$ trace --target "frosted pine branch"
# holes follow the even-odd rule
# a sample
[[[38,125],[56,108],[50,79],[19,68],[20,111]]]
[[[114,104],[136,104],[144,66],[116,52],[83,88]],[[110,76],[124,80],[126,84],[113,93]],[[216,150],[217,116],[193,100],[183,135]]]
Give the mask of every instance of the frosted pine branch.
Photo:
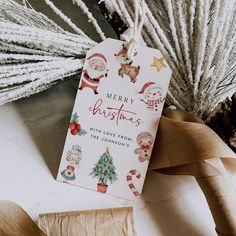
[[[88,50],[97,44],[76,26],[49,0],[45,0],[48,5],[65,21],[78,33],[73,34],[66,31],[42,14],[37,12],[33,9],[22,6],[11,0],[2,0],[0,3],[0,104],[16,100],[42,91],[61,81],[66,79],[73,75],[79,74],[83,66],[83,60]]]
[[[65,15],[64,14],[63,12],[54,5],[52,1],[48,0],[44,0],[44,1],[55,13],[56,14],[66,23],[77,33],[80,35],[87,37],[87,35],[79,28],[72,22],[70,18]]]
[[[204,117],[206,117],[217,104],[233,94],[236,90],[236,67],[235,63],[236,59],[236,0],[213,0],[209,1],[197,0],[185,1],[187,0],[172,0],[168,1],[162,0],[158,1],[146,0],[146,5],[147,15],[142,33],[146,32],[145,42],[150,46],[154,45],[161,50],[173,72],[173,76],[168,93],[167,102],[171,104]],[[122,0],[123,5],[119,4],[121,0],[103,0],[109,7],[107,8],[110,13],[117,11],[114,6],[119,5],[119,14],[124,23],[127,27],[131,27],[125,19],[127,15],[125,7],[127,8],[131,17],[135,14],[132,6],[132,0]]]
[[[98,24],[97,21],[87,7],[85,3],[81,0],[72,0],[74,4],[80,7],[84,13],[88,16],[89,22],[93,22],[92,23],[94,26],[96,30],[100,36],[102,40],[105,40],[106,38],[102,30]]]

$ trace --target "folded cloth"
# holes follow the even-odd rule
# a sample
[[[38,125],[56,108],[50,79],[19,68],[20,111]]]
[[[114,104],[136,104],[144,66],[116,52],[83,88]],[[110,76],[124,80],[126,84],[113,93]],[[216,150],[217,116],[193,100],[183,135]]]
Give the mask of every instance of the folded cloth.
[[[205,196],[214,219],[218,235],[228,235],[232,236],[236,235],[236,193],[230,181],[228,173],[236,173],[236,155],[219,137],[215,132],[205,125],[203,121],[192,114],[183,111],[166,109],[161,118],[156,140],[154,147],[149,169],[167,174],[184,175],[191,175],[195,177]]]
[[[232,172],[236,172],[236,155],[219,137],[214,131],[204,124],[202,120],[190,113],[178,110],[165,109],[161,118],[151,160],[149,167],[152,170],[157,170],[167,168],[171,171],[170,167],[174,167],[192,163],[196,163],[202,160],[205,160],[213,158],[220,158],[227,169]]]
[[[43,214],[39,215],[38,223],[39,227],[35,224],[25,211],[21,207],[14,203],[9,201],[0,201],[0,236],[72,236],[102,236],[106,235],[119,236],[136,236],[136,232],[133,215],[133,208],[131,207],[112,208],[104,209],[69,212]]]
[[[0,235],[3,236],[45,236],[45,235],[32,220],[28,215],[21,207],[14,203],[9,201],[0,201]]]
[[[136,233],[133,216],[133,207],[123,207],[121,208],[113,208],[105,209],[91,210],[71,212],[57,213],[43,214],[39,215],[38,222],[39,226],[46,235],[55,236],[63,235],[64,236],[102,236],[106,235],[119,236],[135,236]]]

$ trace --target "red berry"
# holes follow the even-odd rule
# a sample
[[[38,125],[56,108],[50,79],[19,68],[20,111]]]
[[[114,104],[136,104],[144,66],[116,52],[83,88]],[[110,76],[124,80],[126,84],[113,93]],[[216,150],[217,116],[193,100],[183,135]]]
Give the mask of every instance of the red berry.
[[[81,128],[81,125],[78,123],[77,125],[76,123],[76,128],[79,132]]]
[[[70,123],[69,125],[69,129],[74,130],[76,128],[76,124],[74,123]]]
[[[76,135],[78,133],[77,129],[73,129],[72,131],[71,129],[71,134],[74,135]]]

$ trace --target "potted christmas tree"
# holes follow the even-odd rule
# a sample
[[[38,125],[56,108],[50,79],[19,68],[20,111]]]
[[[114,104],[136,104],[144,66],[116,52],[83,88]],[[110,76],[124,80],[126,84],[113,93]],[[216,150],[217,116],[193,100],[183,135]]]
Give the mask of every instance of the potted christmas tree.
[[[111,184],[117,180],[117,176],[116,169],[113,163],[113,159],[109,152],[109,147],[107,147],[106,150],[106,152],[101,155],[97,163],[95,163],[94,167],[91,173],[89,174],[94,178],[98,178],[97,190],[100,192],[105,193],[106,193],[108,187],[107,182],[109,181]]]

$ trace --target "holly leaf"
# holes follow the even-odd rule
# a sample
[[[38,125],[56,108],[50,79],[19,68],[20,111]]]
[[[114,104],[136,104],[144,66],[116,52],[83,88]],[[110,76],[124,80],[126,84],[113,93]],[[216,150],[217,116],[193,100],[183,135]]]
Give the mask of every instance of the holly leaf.
[[[87,134],[87,132],[85,130],[81,129],[80,130],[77,134],[80,136]]]
[[[78,123],[79,119],[79,117],[77,113],[75,113],[72,115],[71,122]]]

